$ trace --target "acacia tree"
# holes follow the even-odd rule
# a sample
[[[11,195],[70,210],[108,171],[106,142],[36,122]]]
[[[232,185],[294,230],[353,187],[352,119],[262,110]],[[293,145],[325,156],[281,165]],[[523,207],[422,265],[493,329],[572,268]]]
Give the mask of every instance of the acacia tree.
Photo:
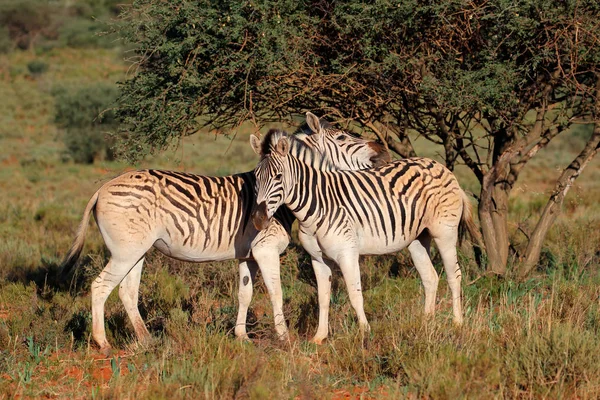
[[[371,130],[401,156],[415,156],[410,134],[415,132],[442,146],[446,164],[451,170],[458,161],[466,163],[480,182],[479,215],[491,272],[505,274],[509,249],[507,221],[509,195],[526,163],[553,139],[576,123],[596,123],[599,110],[597,83],[600,61],[600,5],[594,0],[490,0],[416,1],[382,0],[366,4],[358,0],[334,1],[292,1],[288,0],[167,2],[145,0],[133,3],[119,32],[137,46],[136,74],[123,83],[119,112],[127,132],[129,155],[137,158],[147,151],[164,147],[172,139],[192,133],[203,127],[233,129],[249,119],[259,126],[267,122],[287,120],[308,109]],[[557,187],[524,255],[522,275],[538,262],[540,245],[571,183],[598,150],[597,128],[580,156],[557,182]]]

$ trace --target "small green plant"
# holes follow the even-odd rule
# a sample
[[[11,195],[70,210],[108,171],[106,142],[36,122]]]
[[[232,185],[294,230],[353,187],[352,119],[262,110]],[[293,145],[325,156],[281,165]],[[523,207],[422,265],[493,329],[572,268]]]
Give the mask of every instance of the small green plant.
[[[27,346],[30,354],[33,358],[37,365],[41,359],[40,354],[40,345],[34,342],[34,340],[32,336],[30,336],[26,338],[27,342]]]
[[[31,380],[33,372],[33,365],[32,365],[28,362],[26,362],[23,366],[22,364],[18,374],[20,382],[25,383],[25,384],[31,382]]]
[[[120,376],[121,369],[120,365],[121,359],[120,357],[112,357],[110,364],[111,362],[112,378],[114,379]]]
[[[35,60],[31,61],[27,64],[27,68],[31,76],[37,77],[48,71],[49,65],[45,62],[41,60]]]

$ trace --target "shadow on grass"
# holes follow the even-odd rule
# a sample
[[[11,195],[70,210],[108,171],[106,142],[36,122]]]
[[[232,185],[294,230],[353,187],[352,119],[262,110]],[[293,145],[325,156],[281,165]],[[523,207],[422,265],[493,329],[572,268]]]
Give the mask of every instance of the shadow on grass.
[[[83,256],[79,262],[79,266],[70,273],[65,275],[61,274],[61,267],[59,263],[48,261],[43,258],[37,268],[27,267],[15,267],[8,272],[6,278],[7,282],[20,283],[27,285],[33,282],[36,286],[38,295],[49,301],[56,292],[68,292],[74,296],[80,294],[80,292],[89,290],[90,284],[94,276],[93,259],[89,256]]]

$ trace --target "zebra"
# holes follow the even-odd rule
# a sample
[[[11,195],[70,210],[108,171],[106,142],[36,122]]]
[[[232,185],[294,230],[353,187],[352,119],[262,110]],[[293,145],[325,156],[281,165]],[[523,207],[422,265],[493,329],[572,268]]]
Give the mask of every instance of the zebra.
[[[127,172],[107,182],[96,191],[87,204],[73,244],[61,265],[62,275],[67,275],[73,268],[82,251],[90,217],[93,213],[100,232],[111,255],[109,261],[91,285],[92,309],[92,336],[102,352],[110,355],[111,347],[106,338],[104,319],[104,304],[111,291],[119,284],[119,296],[140,343],[149,340],[150,336],[138,308],[139,287],[145,254],[152,247],[175,259],[196,262],[217,261],[233,259],[239,260],[238,314],[234,331],[237,338],[248,339],[245,324],[257,269],[260,269],[272,303],[276,332],[279,338],[286,339],[288,334],[282,309],[283,304],[280,277],[279,256],[287,247],[294,217],[285,207],[275,214],[274,222],[266,230],[258,231],[249,220],[254,200],[255,177],[253,171],[224,177],[212,177],[180,172],[147,169]],[[293,137],[304,146],[304,152],[297,155],[301,158],[317,153],[340,170],[366,168],[389,161],[389,154],[384,146],[376,142],[355,137],[324,124],[313,113],[306,113],[306,125],[315,134],[300,133]]]
[[[456,245],[465,228],[473,238],[479,239],[480,235],[473,221],[469,199],[450,170],[436,161],[425,158],[411,158],[394,161],[372,169],[356,171],[342,171],[322,170],[322,155],[316,152],[312,158],[297,159],[295,148],[300,145],[296,139],[284,133],[279,132],[265,137],[261,145],[257,146],[258,138],[251,138],[251,147],[262,157],[256,169],[256,203],[252,215],[253,222],[258,230],[268,229],[272,215],[281,205],[287,205],[299,222],[299,238],[304,248],[310,255],[318,286],[319,318],[317,331],[312,341],[319,344],[328,336],[328,319],[331,284],[331,260],[339,265],[347,287],[350,301],[356,313],[362,332],[370,329],[364,310],[359,267],[359,255],[392,253],[407,247],[423,284],[425,295],[425,315],[434,314],[439,279],[430,259],[430,243],[435,241],[443,262],[452,296],[454,323],[463,323],[461,300],[461,274],[457,259]]]

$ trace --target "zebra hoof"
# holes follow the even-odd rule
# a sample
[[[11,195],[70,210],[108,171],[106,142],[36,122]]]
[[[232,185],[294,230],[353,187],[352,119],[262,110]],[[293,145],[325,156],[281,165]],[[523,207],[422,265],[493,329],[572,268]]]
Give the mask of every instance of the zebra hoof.
[[[324,340],[327,338],[320,338],[314,337],[310,342],[315,344],[318,345],[322,345]]]
[[[238,335],[236,336],[236,340],[242,343],[252,343],[251,339],[249,337],[245,332],[244,334]]]
[[[104,356],[108,358],[112,356],[113,352],[112,346],[108,345],[101,348],[100,348],[99,352]]]

